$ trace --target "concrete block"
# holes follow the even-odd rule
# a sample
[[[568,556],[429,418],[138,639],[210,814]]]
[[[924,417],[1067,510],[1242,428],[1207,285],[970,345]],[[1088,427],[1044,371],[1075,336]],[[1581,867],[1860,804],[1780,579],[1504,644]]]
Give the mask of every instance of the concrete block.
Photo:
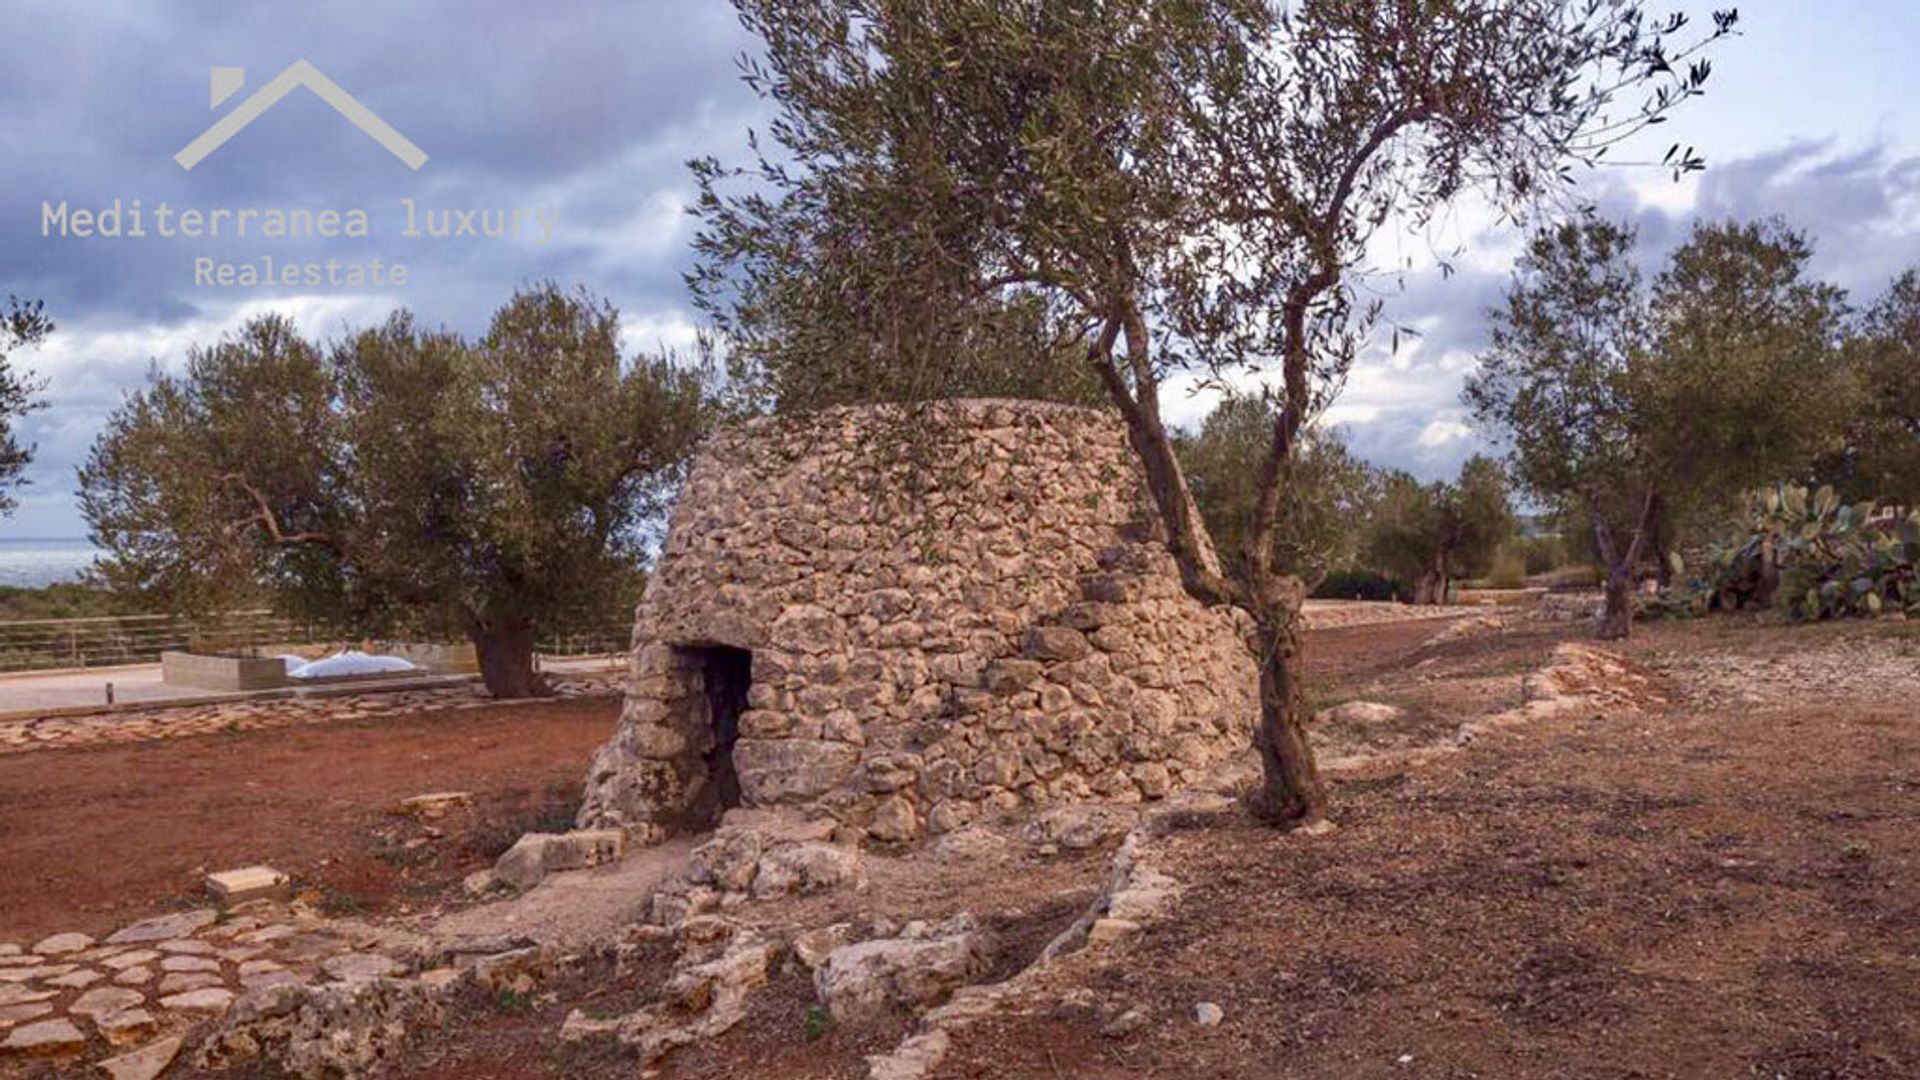
[[[232,905],[260,899],[286,899],[290,894],[290,880],[286,874],[266,866],[253,866],[210,874],[206,878],[207,889],[222,905]]]
[[[276,657],[255,657],[208,655],[184,652],[166,651],[161,654],[163,684],[187,686],[220,691],[245,691],[277,688],[289,685],[284,663]]]

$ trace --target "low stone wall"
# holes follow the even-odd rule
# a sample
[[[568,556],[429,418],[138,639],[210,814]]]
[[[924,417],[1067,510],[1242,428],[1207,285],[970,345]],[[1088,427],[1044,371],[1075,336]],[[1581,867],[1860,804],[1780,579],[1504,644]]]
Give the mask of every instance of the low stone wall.
[[[1067,799],[1155,799],[1246,745],[1256,712],[1256,674],[1236,611],[1204,608],[1183,592],[1121,425],[1103,412],[1031,403],[971,402],[948,407],[907,433],[875,410],[837,410],[798,428],[765,422],[718,437],[696,462],[636,619],[629,689],[620,729],[590,767],[582,826],[627,828],[646,841],[711,820],[732,794],[718,772],[736,770],[741,806],[807,804],[833,816],[850,834],[892,843],[953,829],[986,814]],[[733,745],[716,724],[707,649],[750,651],[751,681]]]

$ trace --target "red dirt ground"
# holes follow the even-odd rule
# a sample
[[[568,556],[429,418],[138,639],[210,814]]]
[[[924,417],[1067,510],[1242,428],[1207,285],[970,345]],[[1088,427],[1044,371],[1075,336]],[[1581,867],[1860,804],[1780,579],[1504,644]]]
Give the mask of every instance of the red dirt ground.
[[[1878,1080],[1920,1076],[1920,721],[1908,707],[1838,706],[1817,698],[1792,709],[1677,709],[1656,716],[1570,716],[1500,733],[1457,755],[1334,788],[1339,830],[1325,838],[1286,837],[1230,816],[1172,838],[1170,871],[1192,886],[1171,920],[1084,982],[1096,1002],[1003,1019],[963,1034],[938,1077],[1158,1077],[1499,1078],[1758,1077],[1773,1080]],[[1717,627],[1684,624],[1646,628],[1630,651],[1657,651],[1725,637]],[[1151,1020],[1131,1035],[1103,1035],[1106,1020],[1139,1006]],[[1806,630],[1779,626],[1745,635],[1746,648],[1776,648]],[[1196,1002],[1220,1004],[1227,1019],[1215,1029],[1192,1022]]]
[[[98,935],[164,907],[200,903],[203,874],[260,862],[282,869],[324,908],[340,913],[392,910],[441,898],[466,873],[486,865],[525,829],[563,824],[576,808],[587,760],[616,724],[616,698],[449,711],[92,749],[55,750],[0,756],[0,941],[30,943],[42,935],[75,930]],[[402,798],[447,789],[473,792],[475,807],[428,823],[388,813]]]

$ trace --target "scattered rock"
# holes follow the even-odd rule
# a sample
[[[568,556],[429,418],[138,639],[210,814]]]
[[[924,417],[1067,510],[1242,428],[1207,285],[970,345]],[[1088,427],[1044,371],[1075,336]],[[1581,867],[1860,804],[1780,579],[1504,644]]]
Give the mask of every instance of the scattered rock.
[[[1320,711],[1313,716],[1314,725],[1368,726],[1395,722],[1405,717],[1406,711],[1399,707],[1383,703],[1360,701],[1352,701]]]
[[[206,890],[224,907],[261,899],[287,899],[291,890],[290,880],[286,874],[263,864],[209,874],[206,879]]]
[[[473,794],[466,791],[448,791],[423,794],[405,799],[398,806],[396,813],[424,818],[438,818],[455,809],[471,807],[473,803]]]
[[[849,944],[853,935],[853,926],[847,922],[804,932],[796,936],[791,943],[795,957],[810,971],[818,969],[832,952]]]
[[[500,882],[523,891],[539,883],[548,873],[587,868],[618,860],[624,851],[624,833],[615,829],[574,830],[564,834],[530,833],[523,836],[496,863],[492,874]]]
[[[219,952],[213,946],[205,942],[194,939],[181,939],[160,943],[159,950],[165,954],[184,955],[211,956]]]
[[[81,989],[100,981],[105,977],[100,972],[82,968],[44,981],[46,985],[63,989]]]
[[[753,896],[764,897],[794,894],[805,895],[848,884],[859,884],[863,881],[860,855],[852,849],[827,843],[803,842],[774,848],[760,858],[752,888]]]
[[[84,950],[94,945],[95,939],[83,933],[63,933],[51,936],[37,943],[31,951],[42,956],[57,956]]]
[[[158,1041],[138,1050],[99,1062],[98,1067],[112,1080],[153,1080],[165,1071],[177,1055],[183,1044],[182,1037],[175,1036]]]
[[[333,978],[344,982],[370,979],[395,977],[404,973],[406,967],[389,957],[374,953],[348,953],[327,959],[321,966],[323,971]]]
[[[870,940],[833,950],[815,974],[815,989],[839,1023],[860,1023],[880,1019],[897,1009],[917,1011],[940,1004],[956,988],[974,980],[988,967],[982,937],[970,915],[961,915],[935,926],[911,925],[899,937]]]
[[[1143,1028],[1149,1021],[1148,1013],[1140,1007],[1133,1007],[1121,1013],[1102,1026],[1101,1034],[1110,1038],[1123,1038]]]
[[[128,1045],[152,1034],[159,1026],[158,1020],[143,1008],[131,1008],[96,1020],[94,1024],[111,1045],[118,1046]]]
[[[125,986],[140,986],[152,981],[153,975],[152,969],[143,965],[138,965],[133,967],[126,968],[115,975],[113,981],[116,985]]]
[[[1224,1018],[1224,1010],[1218,1005],[1211,1002],[1203,1002],[1196,1004],[1194,1010],[1194,1021],[1201,1026],[1210,1028],[1219,1026]]]
[[[229,1069],[262,1058],[305,1080],[366,1075],[375,1065],[392,1057],[415,1032],[431,1029],[440,1022],[441,1013],[428,990],[408,980],[366,980],[310,986],[279,985],[249,992],[238,1000],[201,1045],[193,1064],[205,1070]]]

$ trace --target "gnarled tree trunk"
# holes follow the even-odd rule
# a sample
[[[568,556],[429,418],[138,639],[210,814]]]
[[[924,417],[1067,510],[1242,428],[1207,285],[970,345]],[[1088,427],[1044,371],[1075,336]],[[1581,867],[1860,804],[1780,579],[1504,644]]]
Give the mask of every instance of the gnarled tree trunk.
[[[1599,638],[1607,640],[1627,639],[1631,634],[1633,607],[1632,568],[1623,564],[1608,566],[1608,572],[1604,587],[1604,607],[1598,634]]]
[[[1632,633],[1634,572],[1642,552],[1650,539],[1650,532],[1658,502],[1658,494],[1650,491],[1643,500],[1629,544],[1624,550],[1618,547],[1598,500],[1590,500],[1589,508],[1594,527],[1596,547],[1607,573],[1604,585],[1604,607],[1597,634],[1599,638],[1607,640],[1625,639]]]
[[[535,629],[530,623],[519,619],[499,619],[488,623],[475,622],[469,629],[469,637],[475,647],[483,681],[491,695],[499,700],[542,696],[551,692],[549,682],[535,668]]]
[[[1307,402],[1304,356],[1289,365],[1289,398],[1293,406],[1276,421],[1272,447],[1262,466],[1256,503],[1244,541],[1242,574],[1235,580],[1225,576],[1201,520],[1159,411],[1158,380],[1150,363],[1146,323],[1132,303],[1120,302],[1087,356],[1121,414],[1161,520],[1166,545],[1179,568],[1186,593],[1205,604],[1238,606],[1253,616],[1256,628],[1252,642],[1260,675],[1260,716],[1253,738],[1264,768],[1263,787],[1248,799],[1252,810],[1284,829],[1318,823],[1325,815],[1326,798],[1305,731],[1304,666],[1298,623],[1306,589],[1299,578],[1273,572],[1272,537],[1283,467],[1290,454]],[[1113,346],[1124,333],[1126,345],[1123,361],[1132,381],[1114,364]]]
[[[1250,804],[1257,814],[1277,823],[1296,826],[1314,824],[1325,816],[1326,797],[1306,731],[1305,669],[1300,630],[1300,613],[1305,591],[1298,579],[1281,576],[1272,595],[1257,607],[1255,640],[1258,647],[1260,718],[1253,738],[1263,766],[1264,784]]]

